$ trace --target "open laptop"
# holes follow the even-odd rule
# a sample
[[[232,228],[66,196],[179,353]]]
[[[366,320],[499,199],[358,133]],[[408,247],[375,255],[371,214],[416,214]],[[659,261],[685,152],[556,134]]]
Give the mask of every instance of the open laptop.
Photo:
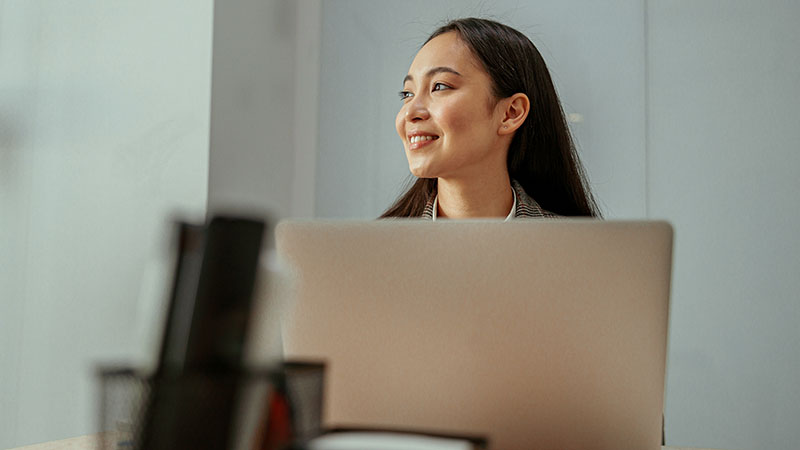
[[[327,426],[402,429],[486,436],[492,449],[659,449],[661,441],[673,231],[666,222],[624,222],[571,219],[540,221],[422,221],[416,220],[283,222],[275,229],[278,254],[297,276],[296,296],[284,325],[284,346],[287,358],[327,360],[324,421]]]

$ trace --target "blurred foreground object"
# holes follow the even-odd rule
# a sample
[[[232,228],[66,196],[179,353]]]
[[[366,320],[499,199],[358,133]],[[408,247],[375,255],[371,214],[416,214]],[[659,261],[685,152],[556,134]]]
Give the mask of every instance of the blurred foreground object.
[[[158,366],[152,376],[144,376],[129,370],[103,371],[103,403],[101,420],[105,430],[115,413],[113,405],[120,405],[127,420],[120,420],[123,436],[116,440],[115,446],[151,450],[182,448],[213,449],[232,448],[232,443],[239,437],[232,432],[244,406],[239,400],[244,391],[253,389],[250,381],[260,379],[246,372],[243,366],[244,349],[253,301],[253,293],[265,227],[264,221],[245,218],[216,216],[205,225],[179,224],[177,260]],[[121,396],[118,402],[114,403],[114,396]]]

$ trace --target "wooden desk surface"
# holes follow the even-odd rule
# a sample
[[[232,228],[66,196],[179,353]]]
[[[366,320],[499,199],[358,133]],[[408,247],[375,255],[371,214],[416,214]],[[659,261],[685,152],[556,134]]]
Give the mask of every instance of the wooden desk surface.
[[[95,434],[66,439],[21,447],[12,450],[99,450],[98,439],[99,435]],[[680,447],[664,446],[661,450],[713,450],[687,447]]]

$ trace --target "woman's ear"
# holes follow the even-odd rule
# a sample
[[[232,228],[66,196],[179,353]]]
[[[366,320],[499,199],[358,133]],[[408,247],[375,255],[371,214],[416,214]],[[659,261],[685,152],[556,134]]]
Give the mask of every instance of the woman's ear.
[[[530,102],[526,94],[521,93],[517,93],[507,98],[501,100],[503,118],[498,131],[499,135],[504,135],[513,133],[523,124],[529,113],[530,109]]]

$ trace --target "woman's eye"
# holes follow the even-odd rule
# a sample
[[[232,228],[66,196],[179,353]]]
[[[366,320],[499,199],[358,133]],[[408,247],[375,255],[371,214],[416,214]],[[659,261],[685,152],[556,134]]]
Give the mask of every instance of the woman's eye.
[[[401,99],[401,100],[405,100],[409,98],[413,95],[411,92],[407,91],[400,91],[398,94]]]
[[[450,86],[447,85],[442,83],[435,83],[433,87],[433,91],[438,91],[443,90],[450,89]]]

